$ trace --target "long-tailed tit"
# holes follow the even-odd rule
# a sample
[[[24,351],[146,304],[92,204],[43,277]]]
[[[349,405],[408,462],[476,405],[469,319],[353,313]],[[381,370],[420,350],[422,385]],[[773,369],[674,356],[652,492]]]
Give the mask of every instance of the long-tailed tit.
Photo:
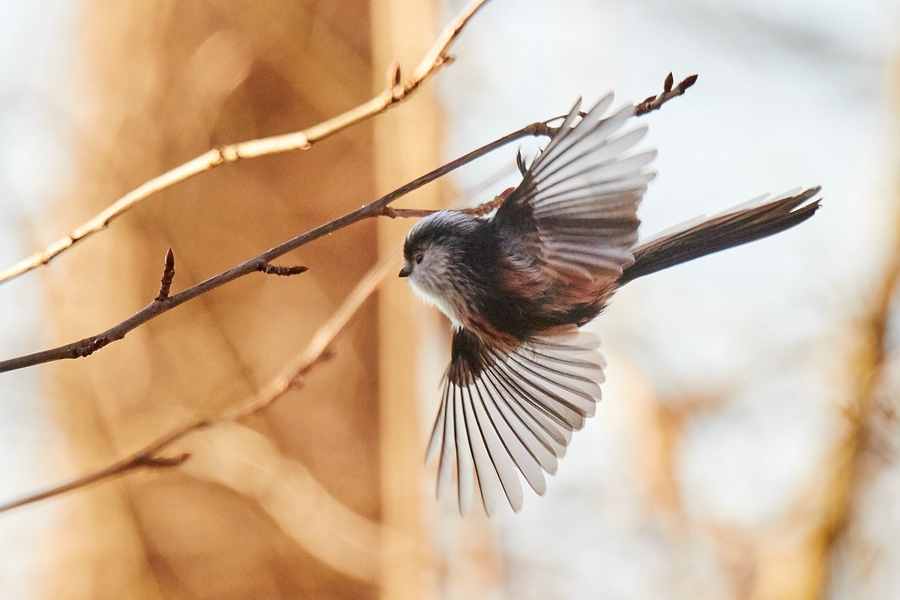
[[[428,454],[439,453],[438,496],[450,489],[455,464],[460,510],[467,512],[476,483],[489,514],[503,493],[514,510],[520,510],[524,498],[518,472],[539,495],[547,489],[543,472],[554,473],[574,430],[580,430],[600,399],[605,362],[597,352],[597,338],[578,329],[600,314],[617,288],[634,279],[689,260],[781,232],[810,218],[819,207],[818,188],[740,206],[720,216],[690,224],[651,240],[639,241],[637,209],[654,172],[646,169],[656,152],[629,153],[646,132],[646,126],[623,132],[623,126],[636,112],[632,105],[604,117],[614,98],[610,93],[582,117],[577,103],[539,156],[525,171],[521,183],[507,195],[493,216],[485,218],[444,210],[424,218],[409,233],[404,246],[404,265],[400,273],[423,300],[437,306],[453,323],[451,359]]]

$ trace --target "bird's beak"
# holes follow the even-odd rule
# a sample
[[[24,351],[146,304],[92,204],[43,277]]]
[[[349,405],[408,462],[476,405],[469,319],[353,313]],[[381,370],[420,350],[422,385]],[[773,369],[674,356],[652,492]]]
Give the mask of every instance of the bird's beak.
[[[403,267],[399,273],[399,277],[403,278],[407,277],[411,274],[412,270],[412,266],[408,263],[406,263]]]

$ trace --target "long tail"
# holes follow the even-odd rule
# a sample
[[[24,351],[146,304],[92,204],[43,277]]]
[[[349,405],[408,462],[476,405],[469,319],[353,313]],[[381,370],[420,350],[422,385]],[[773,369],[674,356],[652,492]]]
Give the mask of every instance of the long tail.
[[[638,244],[634,250],[635,263],[624,270],[619,280],[620,285],[642,276],[713,253],[763,238],[784,231],[809,219],[820,206],[820,198],[808,203],[806,202],[818,194],[821,188],[816,186],[794,196],[781,197],[759,204],[739,206],[726,213],[695,224],[691,223],[674,232],[660,235]]]

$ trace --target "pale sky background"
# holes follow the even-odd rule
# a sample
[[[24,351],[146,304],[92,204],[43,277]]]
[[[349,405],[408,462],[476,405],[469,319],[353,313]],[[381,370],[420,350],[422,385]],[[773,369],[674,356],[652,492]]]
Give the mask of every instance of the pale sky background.
[[[896,201],[896,133],[893,66],[898,41],[897,1],[750,0],[702,1],[493,0],[463,35],[453,52],[460,59],[435,80],[447,109],[445,156],[449,159],[530,122],[566,112],[579,95],[589,104],[610,89],[621,99],[637,101],[659,91],[666,73],[701,75],[696,87],[648,118],[658,173],[641,210],[647,234],[701,214],[713,214],[763,193],[822,184],[825,206],[812,221],[787,234],[655,275],[624,290],[595,325],[610,363],[599,415],[577,436],[544,498],[528,497],[522,515],[504,515],[493,524],[504,558],[498,595],[513,598],[723,598],[728,596],[722,569],[703,530],[688,531],[689,545],[681,545],[647,515],[647,499],[635,476],[642,450],[634,426],[635,407],[644,402],[679,402],[702,393],[723,398],[722,406],[691,422],[676,482],[688,513],[715,523],[759,529],[784,514],[819,462],[834,430],[834,405],[841,401],[835,366],[842,356],[832,342],[860,306],[860,293],[879,264],[887,204]],[[76,75],[77,3],[62,0],[6,1],[0,3],[0,256],[4,267],[34,250],[33,224],[61,193],[71,175],[75,149],[69,145],[78,109],[70,104]],[[0,386],[0,498],[13,498],[57,479],[46,465],[62,451],[42,402],[37,369],[4,374]],[[53,508],[0,514],[0,587],[3,599],[35,599],[43,546],[53,530]],[[887,469],[869,492],[866,531],[885,547],[864,588],[871,598],[900,598],[900,468]],[[5,357],[42,346],[40,275],[33,274],[0,287],[0,352]],[[470,188],[513,161],[515,145],[457,174],[458,188]],[[847,572],[834,597],[859,598],[853,572]],[[447,1],[447,15],[457,10],[462,1]]]
[[[832,343],[860,307],[861,294],[881,263],[888,203],[896,202],[896,128],[891,97],[898,25],[896,1],[646,1],[526,0],[489,5],[454,48],[459,60],[438,82],[449,113],[445,154],[448,159],[528,123],[566,112],[579,95],[589,105],[611,89],[619,99],[637,101],[658,92],[669,70],[677,81],[694,72],[701,75],[695,87],[647,119],[658,172],[639,212],[647,235],[702,214],[711,215],[764,193],[822,184],[825,205],[812,221],[778,237],[702,259],[636,282],[618,294],[609,310],[590,326],[602,335],[608,379],[596,418],[577,436],[544,498],[528,497],[522,514],[500,518],[495,527],[506,557],[503,589],[509,598],[728,598],[723,570],[702,527],[686,532],[688,543],[676,539],[648,515],[648,499],[636,477],[643,450],[634,431],[634,407],[641,402],[680,402],[703,394],[721,398],[722,406],[691,421],[678,467],[678,490],[689,516],[753,531],[773,523],[797,502],[823,458],[836,429],[834,406],[843,401],[839,371],[843,350]],[[873,598],[900,598],[900,565],[895,548],[876,563],[870,588]],[[459,189],[468,189],[513,160],[516,146],[454,176]],[[900,477],[888,474],[880,493],[900,497]],[[900,527],[896,508],[881,523],[892,532]],[[486,196],[517,182],[515,174]],[[462,2],[449,2],[448,15]]]
[[[35,221],[58,199],[72,175],[73,157],[70,141],[76,107],[71,106],[76,52],[76,5],[64,0],[36,0],[28,2],[0,1],[0,141],[0,255],[4,268],[34,251]],[[44,405],[38,370],[28,369],[4,374],[0,386],[0,498],[6,500],[43,487],[59,476],[49,468],[50,458],[60,459],[63,445],[59,435],[54,435],[52,423]],[[13,600],[24,600],[38,597],[42,568],[41,559],[54,527],[55,506],[13,512],[0,519],[0,596]],[[38,348],[47,337],[41,329],[42,299],[39,275],[34,274],[0,286],[0,355],[7,357]]]

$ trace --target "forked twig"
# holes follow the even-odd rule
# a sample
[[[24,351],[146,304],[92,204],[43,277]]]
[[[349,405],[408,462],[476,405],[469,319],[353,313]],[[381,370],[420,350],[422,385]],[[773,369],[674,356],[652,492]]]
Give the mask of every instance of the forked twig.
[[[403,84],[399,64],[395,63],[388,68],[387,84],[384,90],[372,99],[344,113],[305,130],[216,147],[148,181],[126,194],[87,222],[72,230],[69,234],[14,265],[0,272],[0,284],[43,265],[83,240],[107,228],[112,221],[148,198],[176,184],[226,163],[232,163],[244,158],[252,158],[289,151],[309,149],[312,145],[349,127],[392,108],[409,97],[426,81],[444,66],[453,62],[447,52],[461,31],[474,15],[488,0],[472,0],[442,32],[418,65],[409,80]]]
[[[674,78],[672,73],[669,73],[664,82],[664,88],[661,94],[649,97],[635,107],[635,116],[641,116],[653,111],[660,109],[662,105],[672,99],[684,94],[686,90],[695,84],[698,78],[697,74],[688,76],[673,88]]]
[[[6,360],[0,362],[0,373],[60,360],[83,358],[112,343],[122,339],[133,330],[154,318],[184,303],[234,280],[252,273],[259,272],[284,275],[302,272],[302,267],[275,267],[270,262],[281,256],[326,235],[364,219],[385,215],[385,210],[392,202],[463,165],[468,163],[501,146],[528,135],[543,135],[546,129],[545,124],[533,124],[487,145],[433,171],[354,211],[295,237],[257,256],[174,295],[168,295],[160,300],[161,294],[148,305],[133,315],[103,332],[81,340],[54,348]]]
[[[534,123],[500,138],[425,175],[354,211],[293,238],[257,256],[174,295],[167,294],[162,300],[163,284],[159,296],[143,309],[102,333],[62,346],[6,360],[0,362],[0,373],[60,360],[83,358],[116,341],[123,339],[125,335],[150,320],[186,302],[236,279],[255,272],[260,272],[285,275],[302,272],[302,267],[274,267],[270,261],[326,235],[364,219],[379,216],[403,217],[428,215],[435,211],[407,209],[392,209],[389,205],[401,197],[488,153],[514,141],[529,136],[550,136],[555,129],[546,123],[554,120]],[[481,214],[487,213],[502,201],[502,194],[489,203],[466,211]],[[682,94],[671,90],[660,95],[659,105]],[[174,277],[174,261],[171,272]],[[696,79],[694,75],[685,80]],[[162,284],[166,283],[165,273]]]
[[[290,389],[296,386],[318,365],[331,358],[330,346],[338,335],[342,332],[352,317],[377,288],[399,259],[399,253],[395,252],[370,270],[326,323],[321,326],[302,353],[284,367],[279,374],[253,396],[237,407],[216,417],[196,418],[180,425],[131,454],[107,466],[47,490],[0,505],[0,513],[53,497],[144,468],[167,468],[179,466],[191,457],[188,453],[180,453],[170,457],[159,455],[188,434],[222,423],[245,420],[268,408]]]
[[[642,116],[659,109],[667,102],[684,94],[686,90],[695,84],[698,78],[696,74],[688,76],[673,88],[674,80],[673,74],[669,73],[664,82],[664,88],[661,94],[649,97],[635,107],[635,116]],[[396,209],[386,206],[382,214],[391,218],[417,218],[427,216],[438,211],[425,209]],[[492,201],[474,208],[458,209],[460,212],[482,216],[498,208],[511,190],[507,190]],[[551,119],[541,123],[535,123],[529,126],[533,131],[532,136],[550,136],[556,129],[548,124],[557,119]],[[523,177],[527,170],[521,154],[517,154],[517,165]]]
[[[107,466],[52,488],[0,505],[0,512],[10,510],[79,489],[100,481],[113,478],[146,467],[164,468],[178,466],[191,457],[184,453],[171,457],[160,457],[156,455],[189,433],[211,426],[211,421],[207,419],[195,419],[161,436],[143,448],[128,456]]]

